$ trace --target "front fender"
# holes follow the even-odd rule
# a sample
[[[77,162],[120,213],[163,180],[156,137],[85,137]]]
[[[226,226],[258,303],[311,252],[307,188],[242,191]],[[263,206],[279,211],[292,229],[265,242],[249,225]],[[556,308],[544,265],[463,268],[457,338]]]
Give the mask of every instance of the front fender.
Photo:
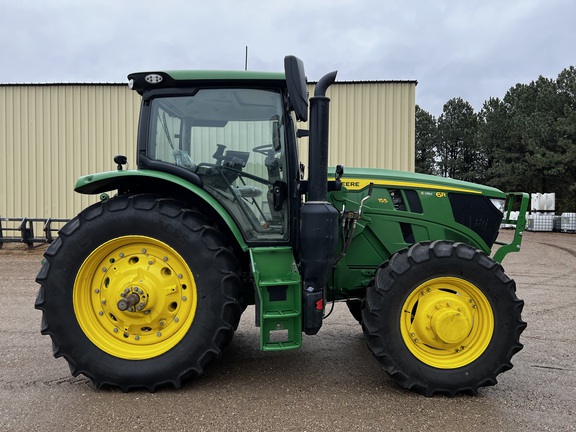
[[[139,180],[152,181],[156,180],[166,182],[185,189],[189,191],[213,209],[228,227],[241,248],[245,251],[249,249],[235,221],[221,204],[207,192],[200,187],[175,175],[159,171],[139,170],[123,170],[119,171],[114,171],[104,172],[82,176],[77,180],[74,189],[77,192],[83,194],[99,194],[123,188],[128,184],[134,184]]]

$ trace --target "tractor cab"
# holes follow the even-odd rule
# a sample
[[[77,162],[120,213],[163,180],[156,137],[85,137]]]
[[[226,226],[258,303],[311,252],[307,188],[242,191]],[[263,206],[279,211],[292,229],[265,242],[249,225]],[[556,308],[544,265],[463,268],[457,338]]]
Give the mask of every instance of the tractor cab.
[[[205,71],[191,71],[175,80],[167,73],[142,73],[129,75],[131,82],[143,95],[144,102],[140,123],[138,150],[138,168],[173,173],[186,178],[212,195],[232,216],[247,242],[252,243],[288,242],[290,238],[288,224],[291,207],[288,191],[293,186],[288,179],[295,177],[288,172],[297,170],[296,158],[288,149],[295,149],[293,118],[287,114],[287,90],[282,74],[267,74],[256,89],[251,81],[255,78],[251,72],[231,72],[220,81],[213,79],[208,86],[204,77]],[[153,75],[158,77],[151,83]]]

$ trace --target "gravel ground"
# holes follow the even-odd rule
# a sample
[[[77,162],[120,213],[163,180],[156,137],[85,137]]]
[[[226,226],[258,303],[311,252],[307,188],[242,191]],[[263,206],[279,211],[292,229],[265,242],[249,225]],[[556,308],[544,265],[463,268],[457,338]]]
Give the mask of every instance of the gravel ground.
[[[465,430],[502,431],[576,430],[576,234],[526,232],[522,253],[508,255],[504,262],[507,273],[516,280],[518,296],[526,301],[523,317],[528,324],[521,340],[526,347],[512,359],[515,367],[499,377],[499,385],[482,389],[477,396],[437,397],[427,398],[401,389],[383,372],[366,348],[360,327],[349,314],[345,305],[339,304],[318,335],[305,338],[302,350],[283,353],[258,351],[258,329],[253,326],[254,309],[248,308],[232,343],[224,355],[208,367],[204,377],[186,383],[182,389],[163,389],[155,393],[136,391],[125,394],[113,389],[97,391],[87,378],[71,376],[65,360],[52,358],[51,340],[39,333],[41,313],[33,308],[38,287],[34,280],[42,259],[43,246],[30,251],[21,244],[7,244],[0,251],[0,332],[4,342],[0,372],[0,431],[78,431],[101,430],[177,431],[184,430],[317,431],[396,430],[457,431]],[[508,239],[512,233],[506,231],[501,236]]]

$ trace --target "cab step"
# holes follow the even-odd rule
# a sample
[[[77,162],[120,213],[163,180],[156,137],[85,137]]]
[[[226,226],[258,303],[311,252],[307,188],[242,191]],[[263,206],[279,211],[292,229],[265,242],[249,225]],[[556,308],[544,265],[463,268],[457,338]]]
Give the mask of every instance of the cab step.
[[[293,257],[293,250],[289,247],[260,247],[250,249],[251,264],[260,306],[256,310],[259,315],[260,331],[260,349],[264,351],[280,351],[300,348],[302,343],[302,323],[301,312],[302,306],[301,277]]]

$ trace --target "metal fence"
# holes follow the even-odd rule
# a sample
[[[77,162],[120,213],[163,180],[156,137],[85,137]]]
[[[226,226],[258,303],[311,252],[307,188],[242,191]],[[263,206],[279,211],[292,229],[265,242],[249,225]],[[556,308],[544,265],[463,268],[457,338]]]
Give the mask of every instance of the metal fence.
[[[0,249],[6,243],[25,243],[29,248],[33,248],[35,243],[51,243],[59,230],[69,219],[41,218],[20,218],[0,217]]]

